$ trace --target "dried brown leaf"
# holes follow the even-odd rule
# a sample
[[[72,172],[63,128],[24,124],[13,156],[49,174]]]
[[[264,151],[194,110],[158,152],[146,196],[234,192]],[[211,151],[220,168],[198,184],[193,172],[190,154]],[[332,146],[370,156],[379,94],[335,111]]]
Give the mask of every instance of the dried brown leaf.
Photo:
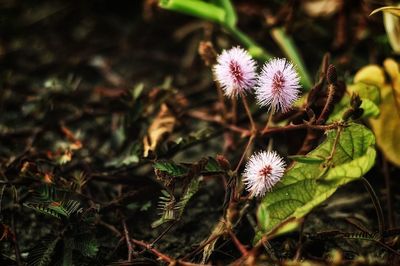
[[[148,129],[148,133],[143,140],[144,149],[143,156],[146,157],[148,156],[150,151],[154,151],[160,142],[168,135],[172,132],[177,121],[175,117],[166,104],[162,104],[159,112],[152,123]]]

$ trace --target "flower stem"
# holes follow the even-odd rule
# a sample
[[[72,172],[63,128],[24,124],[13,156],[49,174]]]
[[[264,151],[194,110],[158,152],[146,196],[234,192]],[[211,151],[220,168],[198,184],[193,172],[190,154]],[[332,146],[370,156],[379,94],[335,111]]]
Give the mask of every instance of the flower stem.
[[[237,173],[240,168],[240,167],[243,162],[245,156],[247,152],[254,140],[255,136],[256,135],[252,134],[249,139],[240,159],[238,163],[236,168],[235,168],[234,172]]]
[[[251,131],[256,131],[256,125],[255,123],[250,109],[244,94],[241,94],[241,98],[245,109],[247,114],[250,121],[251,127]]]
[[[263,132],[267,130],[269,129],[267,128],[271,125],[272,121],[272,118],[275,111],[275,107],[273,105],[268,116],[268,118],[265,126],[263,130]]]

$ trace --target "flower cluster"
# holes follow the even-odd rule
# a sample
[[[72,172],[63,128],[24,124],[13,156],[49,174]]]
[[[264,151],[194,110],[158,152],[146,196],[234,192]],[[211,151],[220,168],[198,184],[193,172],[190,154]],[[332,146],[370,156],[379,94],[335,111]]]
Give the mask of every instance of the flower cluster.
[[[247,51],[239,47],[235,47],[229,50],[225,50],[217,57],[217,63],[213,68],[215,78],[222,88],[226,96],[231,97],[236,97],[241,94],[243,94],[254,88],[257,100],[259,105],[268,107],[273,112],[287,112],[291,107],[294,101],[298,98],[300,85],[299,84],[300,78],[292,63],[284,59],[275,58],[265,63],[262,68],[260,75],[256,74],[256,64]]]
[[[225,50],[218,56],[216,65],[214,65],[213,70],[215,78],[223,90],[226,96],[233,98],[246,93],[254,89],[258,105],[265,106],[273,113],[278,112],[287,112],[298,98],[300,91],[300,78],[293,64],[289,61],[285,59],[277,58],[272,59],[265,63],[261,69],[260,74],[255,71],[257,67],[255,62],[247,51],[239,47],[236,47],[229,50]],[[262,151],[252,155],[246,165],[243,175],[243,181],[251,196],[260,197],[264,196],[266,192],[271,190],[276,183],[280,181],[284,173],[286,165],[283,159],[274,151],[270,152]]]

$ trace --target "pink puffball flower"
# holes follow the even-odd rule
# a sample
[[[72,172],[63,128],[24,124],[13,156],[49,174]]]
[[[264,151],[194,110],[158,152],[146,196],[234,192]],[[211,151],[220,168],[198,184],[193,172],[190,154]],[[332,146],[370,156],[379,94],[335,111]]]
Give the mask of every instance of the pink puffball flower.
[[[251,193],[251,195],[256,197],[260,197],[264,196],[267,191],[271,191],[273,187],[276,183],[280,181],[284,173],[286,165],[282,157],[281,157],[274,151],[261,151],[252,155],[246,165],[243,175],[243,181],[245,185],[247,190]]]
[[[291,107],[294,101],[298,99],[300,91],[299,90],[300,86],[299,82],[300,78],[293,64],[285,59],[275,58],[264,64],[264,65],[258,78],[258,84],[256,88],[256,97],[260,106],[268,106],[272,112],[282,111],[283,112],[287,112]]]
[[[244,93],[249,90],[255,86],[257,76],[256,71],[256,63],[247,51],[239,47],[235,47],[229,50],[224,50],[217,58],[217,62],[213,69],[215,79],[219,84],[223,90],[225,95],[231,98],[236,97],[240,94]]]

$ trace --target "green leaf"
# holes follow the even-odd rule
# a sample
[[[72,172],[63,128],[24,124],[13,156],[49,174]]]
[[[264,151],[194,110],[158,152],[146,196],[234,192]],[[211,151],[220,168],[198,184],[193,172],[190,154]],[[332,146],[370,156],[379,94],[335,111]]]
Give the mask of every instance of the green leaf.
[[[188,169],[171,161],[158,161],[153,165],[154,169],[164,172],[171,176],[175,176],[174,177],[186,175],[188,173]]]
[[[106,168],[107,167],[113,167],[117,168],[128,165],[131,165],[139,162],[140,146],[137,142],[135,142],[125,149],[120,155],[105,163]]]
[[[83,256],[93,258],[97,253],[99,249],[97,240],[90,234],[85,234],[75,238],[74,247],[74,248],[80,252]]]
[[[82,208],[80,208],[80,202],[79,202],[75,200],[69,200],[67,201],[58,202],[54,201],[49,203],[24,203],[24,206],[32,209],[38,212],[55,217],[59,219],[61,219],[61,217],[66,217],[68,218],[73,214],[82,212]]]
[[[40,213],[42,213],[46,215],[52,216],[58,219],[61,219],[61,214],[53,209],[49,208],[47,204],[38,204],[28,203],[24,203],[23,206],[27,207],[36,211]]]
[[[74,239],[70,237],[66,237],[63,242],[64,242],[64,247],[63,251],[62,264],[64,266],[72,266],[73,264],[73,256],[74,243]]]
[[[54,251],[60,239],[60,237],[53,238],[49,237],[45,237],[37,244],[31,249],[28,255],[28,266],[43,266],[50,265]]]
[[[372,101],[373,103],[378,104],[380,103],[380,94],[379,87],[375,85],[372,85],[361,81],[354,84],[352,84],[347,86],[347,90],[350,94],[352,93],[356,93],[363,99],[368,99]]]
[[[374,165],[376,154],[374,146],[375,142],[375,138],[371,131],[362,125],[351,123],[348,127],[342,128],[341,131],[333,130],[327,132],[326,138],[322,144],[308,154],[309,157],[324,158],[324,161],[318,164],[313,164],[297,162],[287,172],[280,183],[269,193],[265,197],[259,207],[258,212],[259,227],[260,231],[258,235],[270,232],[277,227],[283,222],[289,219],[299,219],[308,213],[316,206],[321,203],[334,193],[338,187],[361,177]]]
[[[220,173],[224,171],[220,166],[217,161],[213,158],[212,157],[208,157],[206,166],[205,167],[203,173],[207,174],[214,173]]]

